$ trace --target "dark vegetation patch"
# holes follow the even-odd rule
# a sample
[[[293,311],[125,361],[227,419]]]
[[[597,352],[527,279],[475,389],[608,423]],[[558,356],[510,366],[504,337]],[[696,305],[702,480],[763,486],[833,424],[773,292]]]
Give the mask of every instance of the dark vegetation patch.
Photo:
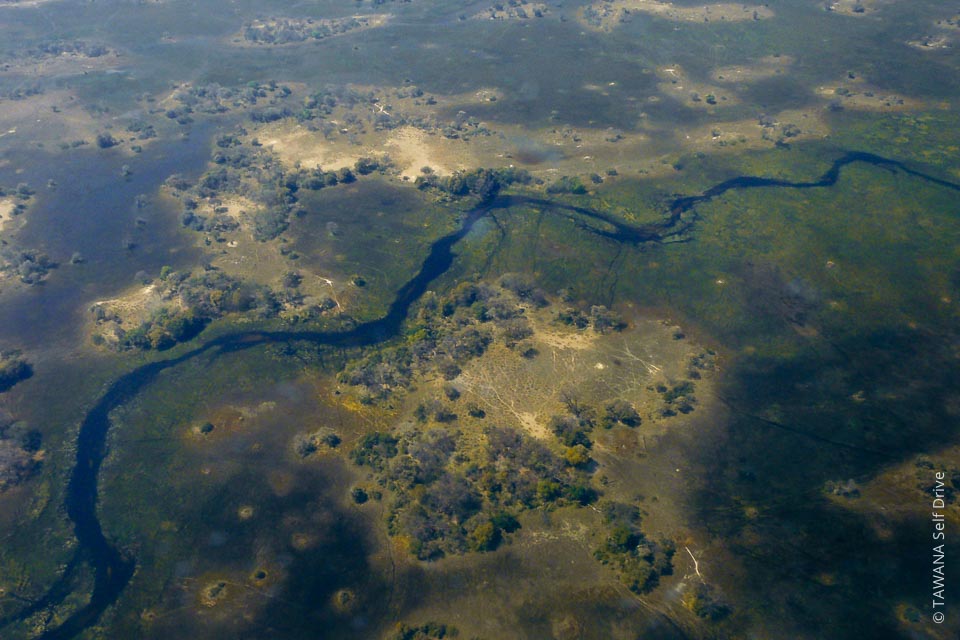
[[[205,269],[199,273],[177,272],[164,268],[154,284],[160,288],[160,297],[165,300],[177,300],[177,306],[162,307],[135,327],[125,328],[120,317],[112,314],[102,305],[98,304],[89,308],[94,320],[104,331],[94,335],[94,342],[122,350],[133,349],[152,349],[163,350],[197,336],[210,321],[231,313],[239,313],[262,318],[275,317],[282,302],[289,293],[273,291],[267,287],[245,283],[214,268]]]
[[[500,286],[469,282],[461,283],[444,297],[429,293],[425,295],[407,329],[403,344],[381,349],[348,366],[340,376],[342,382],[362,388],[360,402],[371,403],[385,399],[395,392],[406,389],[416,375],[437,375],[449,381],[457,377],[465,363],[484,354],[490,344],[497,340],[516,350],[533,331],[524,315],[527,306],[544,307],[550,304],[546,295],[527,275],[507,274],[500,279]],[[442,422],[450,419],[443,404],[429,403],[418,408],[418,419],[432,417]],[[452,388],[444,393],[448,400],[455,400],[459,392]],[[482,413],[482,408],[472,408],[473,413]]]
[[[37,285],[43,282],[51,271],[59,266],[45,252],[31,249],[4,247],[0,252],[0,260],[2,260],[2,270],[15,274],[23,283],[30,285]]]
[[[341,437],[332,428],[325,427],[310,433],[300,433],[295,436],[293,444],[296,454],[302,458],[306,458],[322,450],[332,450],[337,448],[341,443]]]
[[[262,113],[266,110],[277,110],[286,114],[292,113],[289,108],[283,106],[284,100],[290,96],[292,92],[287,86],[271,81],[263,83],[252,81],[238,87],[226,87],[216,83],[201,85],[184,85],[171,96],[174,106],[154,110],[152,113],[163,113],[168,119],[175,120],[183,126],[192,122],[191,114],[197,113],[208,114],[222,114],[237,110],[252,110],[255,106],[261,110],[250,113]],[[257,120],[252,114],[251,119]]]
[[[41,443],[41,435],[38,431],[31,429],[25,424],[17,421],[7,412],[0,410],[0,493],[20,484],[39,468],[42,460]]]
[[[31,377],[33,374],[32,366],[17,352],[4,352],[0,351],[0,392],[7,391],[19,382]]]
[[[689,588],[682,597],[682,603],[684,607],[699,617],[711,621],[718,621],[727,617],[731,612],[731,608],[716,588],[706,583],[701,582]]]
[[[532,178],[527,170],[511,167],[498,169],[486,169],[482,168],[469,171],[458,171],[449,176],[441,177],[431,173],[417,177],[415,184],[419,189],[431,189],[452,196],[476,196],[483,202],[489,201],[499,193],[500,189],[516,184],[525,185],[530,184]]]
[[[245,24],[242,30],[243,39],[248,42],[260,45],[277,45],[290,44],[308,41],[318,41],[357,30],[375,26],[375,18],[364,16],[355,16],[335,19],[324,19],[302,18],[298,19],[277,17],[264,20],[258,20]]]
[[[30,285],[35,285],[43,283],[50,271],[60,266],[43,251],[15,246],[4,241],[0,247],[0,272],[10,273],[19,278],[21,282]],[[28,205],[35,194],[35,190],[27,183],[23,182],[14,187],[0,187],[0,198],[10,197],[14,199],[14,205],[9,214],[15,217],[21,215],[27,210]]]
[[[119,343],[121,349],[146,349],[166,350],[180,342],[188,341],[200,333],[210,319],[190,311],[172,311],[165,308],[160,310],[139,326],[130,331],[125,333]]]
[[[565,308],[558,313],[558,320],[564,324],[581,330],[591,326],[597,333],[604,334],[614,331],[621,331],[627,326],[619,314],[603,305],[592,305],[588,313],[576,308]]]
[[[375,431],[361,439],[351,453],[354,462],[371,470],[376,483],[387,491],[389,532],[405,540],[412,554],[425,561],[468,552],[492,551],[520,527],[517,516],[525,510],[572,504],[588,504],[596,500],[597,494],[590,486],[588,473],[566,463],[545,445],[510,428],[492,426],[485,429],[483,443],[478,446],[472,438],[466,438],[457,426],[411,427],[395,435]]]
[[[412,627],[402,622],[394,635],[390,636],[390,640],[443,640],[447,638],[460,638],[458,629],[455,627],[434,622],[428,622],[424,624]]]
[[[498,549],[519,528],[522,514],[531,510],[553,510],[560,507],[582,508],[600,501],[603,484],[592,476],[598,464],[591,458],[592,434],[595,428],[638,427],[642,419],[633,404],[618,398],[598,407],[585,400],[573,386],[560,392],[566,412],[551,418],[548,425],[556,440],[541,441],[507,425],[479,422],[489,420],[481,406],[464,401],[455,379],[467,361],[482,356],[490,344],[499,340],[519,358],[523,356],[519,343],[533,334],[525,310],[552,304],[529,276],[508,273],[496,284],[463,282],[444,296],[426,295],[415,313],[402,344],[380,350],[346,367],[340,380],[360,388],[361,401],[370,404],[383,402],[392,395],[432,379],[447,379],[433,396],[429,394],[413,410],[413,420],[400,423],[395,429],[370,432],[360,439],[349,455],[355,463],[369,470],[369,480],[386,507],[389,533],[405,543],[413,555],[422,560]],[[674,546],[669,540],[649,541],[641,531],[639,509],[612,503],[603,507],[604,522],[596,558],[612,567],[626,586],[639,593],[654,589],[661,576],[671,573]],[[594,330],[601,333],[625,326],[611,311],[596,307],[591,315],[577,311],[585,318],[605,318]]]
[[[26,55],[37,57],[58,57],[65,56],[97,58],[116,52],[105,44],[81,40],[55,40],[32,47]]]
[[[655,541],[648,539],[641,530],[641,514],[636,506],[613,502],[608,502],[600,505],[604,520],[609,529],[608,535],[595,551],[595,557],[604,564],[608,564],[614,567],[623,583],[635,593],[649,592],[658,585],[661,576],[673,574],[672,560],[677,547],[673,541],[666,539]]]

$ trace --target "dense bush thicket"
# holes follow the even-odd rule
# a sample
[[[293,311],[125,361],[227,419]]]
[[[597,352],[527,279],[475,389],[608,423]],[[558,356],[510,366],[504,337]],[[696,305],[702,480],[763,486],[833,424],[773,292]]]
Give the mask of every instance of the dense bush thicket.
[[[527,509],[565,504],[588,504],[598,498],[586,472],[565,463],[544,445],[512,429],[492,426],[485,430],[485,445],[479,449],[467,443],[455,427],[437,426],[432,428],[416,428],[397,435],[374,431],[361,439],[351,453],[353,461],[373,470],[378,484],[390,491],[393,496],[389,518],[390,533],[406,540],[412,553],[425,560],[472,551],[491,551],[520,526],[516,516]]]

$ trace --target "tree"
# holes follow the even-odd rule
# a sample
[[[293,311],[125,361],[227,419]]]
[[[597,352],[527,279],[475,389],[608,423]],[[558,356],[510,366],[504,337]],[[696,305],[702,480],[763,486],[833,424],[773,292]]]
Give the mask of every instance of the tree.
[[[593,324],[594,330],[598,333],[604,334],[612,330],[617,331],[621,331],[626,325],[623,321],[620,315],[602,305],[595,305],[591,307],[590,314]]]
[[[387,460],[397,455],[398,451],[397,445],[398,441],[394,436],[380,432],[374,432],[364,436],[350,455],[357,465],[367,465],[379,470],[383,469]]]
[[[359,175],[367,175],[375,171],[380,168],[380,163],[375,159],[368,157],[361,157],[356,162],[354,168]]]
[[[604,426],[609,427],[618,422],[631,427],[636,427],[641,423],[641,419],[635,408],[628,402],[622,399],[618,399],[606,405],[604,417]]]
[[[699,617],[715,621],[725,618],[730,612],[730,608],[719,596],[713,587],[705,583],[701,583],[689,588],[682,597],[682,605]]]
[[[569,465],[576,467],[586,467],[591,461],[588,449],[583,444],[578,444],[572,447],[568,447],[565,451],[564,458]]]
[[[591,447],[592,443],[587,433],[589,429],[584,427],[577,418],[570,416],[553,416],[549,422],[549,427],[558,438],[565,446],[570,447],[581,445],[587,448]]]
[[[495,549],[499,544],[501,540],[501,532],[492,522],[488,521],[477,526],[470,535],[471,547],[477,551],[490,551]]]
[[[493,199],[498,193],[500,189],[500,183],[493,171],[482,169],[477,172],[472,189],[480,198],[482,202],[487,202]]]
[[[96,140],[97,146],[102,149],[110,148],[118,144],[118,141],[110,134],[105,132],[97,135]]]
[[[554,194],[567,193],[579,195],[585,194],[587,191],[586,187],[578,177],[563,176],[547,187],[547,193]]]
[[[4,353],[0,352],[0,392],[7,391],[20,381],[30,378],[33,374],[32,366],[24,359],[20,357],[18,353]]]

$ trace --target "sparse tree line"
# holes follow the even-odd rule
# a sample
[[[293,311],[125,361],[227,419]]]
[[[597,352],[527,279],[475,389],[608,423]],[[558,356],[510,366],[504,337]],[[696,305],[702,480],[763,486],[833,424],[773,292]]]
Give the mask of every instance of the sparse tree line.
[[[279,45],[302,42],[310,40],[318,41],[326,38],[371,26],[373,19],[363,16],[336,18],[337,19],[289,18],[279,17],[255,21],[245,24],[242,30],[243,39],[254,44],[265,45]]]
[[[95,58],[101,57],[116,52],[106,45],[99,43],[80,40],[55,40],[48,42],[42,43],[30,49],[28,55],[36,57],[43,57],[50,56],[55,57],[67,55]]]
[[[498,169],[477,169],[470,171],[458,171],[449,176],[441,177],[431,172],[416,178],[415,184],[418,188],[435,190],[442,193],[457,197],[470,196],[476,196],[482,201],[487,201],[495,197],[501,189],[515,184],[528,185],[533,179],[526,170],[512,167]]]
[[[150,113],[161,113],[182,125],[186,125],[192,122],[191,113],[222,114],[238,109],[251,109],[250,118],[257,122],[267,122],[292,115],[292,111],[281,103],[293,93],[290,88],[271,80],[264,83],[252,81],[241,87],[225,87],[216,83],[197,86],[184,86],[177,90],[173,96],[176,106],[154,110]],[[258,110],[251,110],[258,106],[262,107]]]

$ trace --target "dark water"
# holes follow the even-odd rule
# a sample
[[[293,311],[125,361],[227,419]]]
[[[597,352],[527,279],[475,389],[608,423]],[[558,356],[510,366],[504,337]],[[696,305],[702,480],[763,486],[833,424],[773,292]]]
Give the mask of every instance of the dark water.
[[[341,332],[240,332],[221,336],[177,357],[141,366],[115,381],[83,419],[77,439],[77,457],[68,487],[65,506],[78,540],[78,550],[64,574],[45,596],[12,618],[1,621],[4,626],[35,612],[62,602],[69,593],[68,585],[81,562],[88,562],[94,568],[95,580],[89,603],[78,610],[58,627],[41,636],[50,639],[74,637],[97,621],[105,609],[115,602],[133,576],[137,561],[112,544],[105,536],[97,514],[99,471],[106,452],[106,439],[111,425],[110,412],[127,402],[152,383],[162,371],[175,367],[208,352],[213,354],[237,352],[267,344],[306,342],[328,346],[363,346],[381,343],[398,334],[410,308],[423,294],[431,282],[449,270],[454,260],[453,247],[468,234],[475,224],[495,209],[523,204],[547,207],[561,215],[582,217],[586,230],[623,243],[657,242],[687,229],[692,222],[688,217],[696,206],[734,189],[777,188],[809,189],[829,187],[836,183],[843,168],[854,163],[862,163],[904,172],[949,189],[960,191],[960,186],[913,170],[896,161],[870,154],[853,152],[841,157],[818,180],[798,182],[748,176],[727,180],[708,189],[699,195],[676,198],[670,203],[668,216],[659,224],[634,227],[592,210],[533,199],[514,197],[497,198],[468,212],[457,230],[435,241],[416,275],[400,288],[385,316]]]
[[[178,172],[188,177],[201,172],[209,158],[209,142],[214,126],[201,124],[184,140],[154,141],[139,155],[129,157],[116,150],[86,150],[51,154],[41,151],[11,153],[12,167],[22,173],[0,173],[0,184],[27,182],[37,192],[28,223],[17,234],[18,245],[44,251],[60,266],[45,283],[10,296],[8,304],[0,305],[0,324],[4,329],[4,337],[31,349],[76,344],[84,323],[82,304],[98,297],[107,297],[134,284],[134,272],[141,270],[155,277],[162,266],[181,267],[195,264],[201,253],[195,246],[195,238],[181,229],[175,212],[168,211],[156,196],[158,183]],[[76,265],[69,263],[74,252],[79,252],[85,261]],[[138,208],[134,200],[141,194],[147,194],[144,207]],[[122,166],[128,165],[133,174],[124,179],[121,174]],[[49,178],[57,183],[53,190],[44,187]],[[63,330],[73,326],[74,333]]]

